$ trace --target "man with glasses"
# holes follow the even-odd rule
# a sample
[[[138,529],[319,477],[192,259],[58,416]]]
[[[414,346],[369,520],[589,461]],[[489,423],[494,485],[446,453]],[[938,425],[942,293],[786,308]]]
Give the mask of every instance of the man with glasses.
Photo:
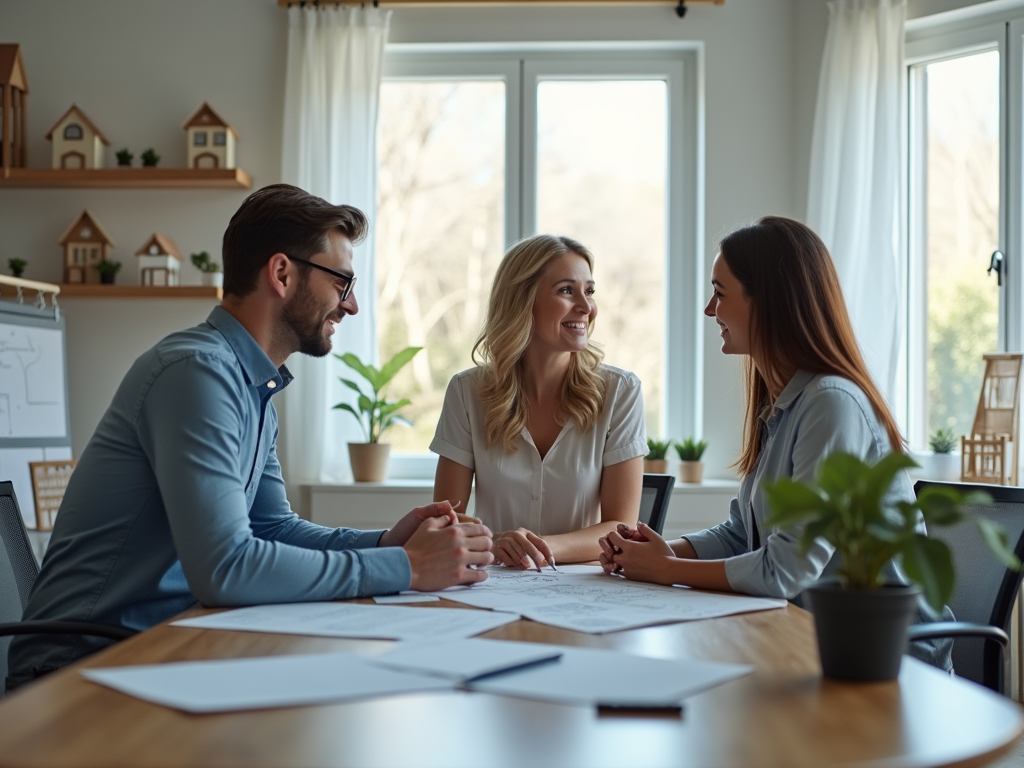
[[[396,592],[407,589],[434,590],[487,578],[478,567],[491,563],[491,532],[481,524],[461,523],[447,501],[412,510],[387,532],[324,528],[298,518],[289,507],[275,447],[279,423],[271,398],[293,380],[283,362],[294,352],[320,357],[329,353],[336,324],[359,310],[354,292],[353,248],[366,234],[369,222],[357,208],[333,204],[282,183],[252,193],[232,218],[223,239],[224,299],[202,325],[170,335],[135,361],[79,460],[59,512],[47,553],[23,619],[93,621],[144,630],[198,603],[215,606],[330,600]],[[8,690],[110,644],[104,639],[73,636],[18,636],[10,647]]]

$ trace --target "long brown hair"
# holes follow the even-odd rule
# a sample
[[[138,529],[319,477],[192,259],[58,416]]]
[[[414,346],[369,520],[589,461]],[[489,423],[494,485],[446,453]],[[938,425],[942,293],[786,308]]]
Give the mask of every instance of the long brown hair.
[[[719,252],[751,301],[750,346],[757,351],[763,370],[758,369],[750,356],[746,362],[746,386],[747,396],[742,454],[735,465],[745,476],[753,472],[760,452],[764,426],[758,415],[773,402],[770,389],[778,391],[797,370],[840,376],[854,382],[865,394],[888,435],[892,451],[904,452],[904,440],[885,402],[869,374],[854,334],[835,266],[822,240],[809,228],[798,221],[769,215],[752,225],[734,231],[721,241]]]
[[[525,239],[511,246],[503,258],[493,282],[484,330],[473,348],[472,357],[480,368],[480,397],[485,409],[486,447],[500,444],[508,454],[516,451],[515,440],[527,425],[529,415],[523,380],[523,356],[533,336],[533,310],[541,274],[550,261],[566,253],[573,253],[585,259],[592,271],[594,262],[591,252],[579,242],[567,237],[541,234]],[[603,354],[590,338],[594,322],[590,319],[587,348],[572,354],[561,398],[561,410],[576,420],[581,431],[587,431],[595,422],[604,404],[605,384],[598,372]]]

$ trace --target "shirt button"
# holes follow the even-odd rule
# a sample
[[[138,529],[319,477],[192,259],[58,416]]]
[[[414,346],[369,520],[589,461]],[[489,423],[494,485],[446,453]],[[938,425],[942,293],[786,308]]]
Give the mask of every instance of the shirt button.
[[[267,387],[270,389],[274,389],[277,385],[275,381],[272,380],[267,383]]]

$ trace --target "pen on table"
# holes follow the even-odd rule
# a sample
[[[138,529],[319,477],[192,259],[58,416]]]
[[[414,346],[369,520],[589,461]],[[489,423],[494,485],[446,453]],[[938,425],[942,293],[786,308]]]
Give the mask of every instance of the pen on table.
[[[549,565],[553,571],[558,572],[559,572],[556,566],[555,559],[553,556],[549,558]]]

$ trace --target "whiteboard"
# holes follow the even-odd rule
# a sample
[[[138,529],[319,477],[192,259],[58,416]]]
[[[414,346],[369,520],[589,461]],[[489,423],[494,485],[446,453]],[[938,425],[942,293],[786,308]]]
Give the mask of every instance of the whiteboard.
[[[0,439],[67,437],[67,413],[63,332],[58,328],[37,327],[0,320]]]

